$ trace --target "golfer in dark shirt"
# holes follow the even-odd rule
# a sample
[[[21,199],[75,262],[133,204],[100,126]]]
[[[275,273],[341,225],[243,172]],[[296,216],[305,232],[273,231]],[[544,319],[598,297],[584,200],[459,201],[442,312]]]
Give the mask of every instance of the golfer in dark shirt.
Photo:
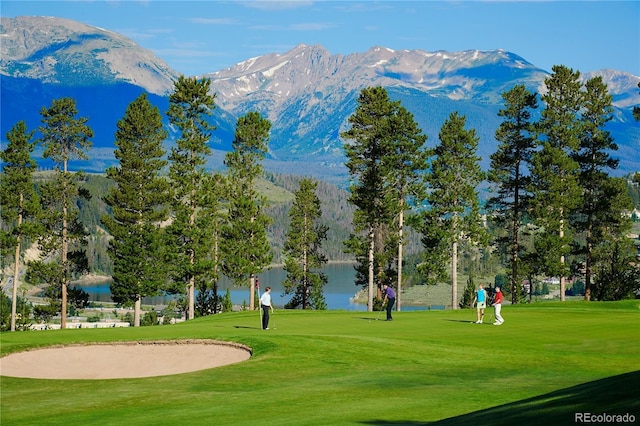
[[[386,302],[386,321],[391,321],[392,319],[391,311],[395,303],[395,293],[393,289],[386,284],[384,284],[383,287],[384,294],[383,307]]]

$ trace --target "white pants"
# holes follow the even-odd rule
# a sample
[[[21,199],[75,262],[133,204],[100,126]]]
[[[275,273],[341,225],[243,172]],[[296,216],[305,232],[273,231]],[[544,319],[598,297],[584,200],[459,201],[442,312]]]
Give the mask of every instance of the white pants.
[[[494,305],[495,313],[495,319],[497,323],[503,323],[504,321],[504,320],[501,315],[501,304],[496,304]]]

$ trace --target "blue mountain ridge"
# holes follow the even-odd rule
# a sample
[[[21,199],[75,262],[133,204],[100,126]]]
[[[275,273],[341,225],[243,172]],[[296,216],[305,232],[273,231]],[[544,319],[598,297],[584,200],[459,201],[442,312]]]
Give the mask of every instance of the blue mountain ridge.
[[[517,84],[524,84],[529,90],[540,91],[542,80],[548,73],[535,67],[514,53],[501,51],[430,52],[414,51],[397,51],[376,47],[366,52],[347,55],[331,55],[320,46],[299,46],[284,54],[268,54],[207,75],[217,96],[211,121],[216,127],[210,143],[213,152],[207,164],[208,169],[223,168],[224,153],[230,150],[238,117],[249,111],[258,111],[272,121],[268,156],[263,163],[268,171],[311,176],[344,186],[348,178],[340,133],[346,129],[361,88],[380,84],[411,113],[428,138],[427,146],[437,145],[440,128],[451,113],[457,111],[467,118],[467,128],[475,129],[480,139],[478,151],[483,169],[489,167],[490,156],[496,149],[495,131],[501,122],[498,112],[502,106],[501,94]],[[128,105],[144,91],[164,116],[168,109],[168,94],[161,91],[178,74],[149,52],[120,36],[68,20],[45,21],[38,18],[24,17],[14,20],[2,19],[3,31],[14,36],[0,59],[0,133],[4,147],[7,133],[18,120],[24,120],[30,130],[40,126],[40,110],[50,105],[53,99],[68,96],[77,100],[78,116],[87,117],[94,132],[93,147],[89,152],[90,160],[74,162],[70,167],[99,173],[115,163],[114,142],[117,121],[122,118]],[[609,81],[614,85],[614,119],[607,127],[620,148],[612,155],[620,160],[619,168],[613,174],[620,175],[640,170],[640,126],[632,118],[633,99],[638,97],[637,77],[611,71]],[[28,36],[37,41],[37,49],[21,52],[26,27],[33,28]],[[55,39],[49,40],[37,32],[40,25],[58,30]],[[165,148],[170,149],[178,135],[164,118],[169,134]],[[42,168],[52,166],[40,158],[38,150],[35,155]],[[133,52],[138,55],[128,62],[122,52]]]
[[[168,96],[162,96],[147,92],[141,87],[126,83],[86,86],[65,86],[54,84],[48,84],[36,79],[16,78],[0,75],[0,95],[2,99],[2,106],[0,110],[0,121],[3,135],[2,144],[6,144],[6,134],[15,123],[24,119],[28,129],[37,129],[41,124],[40,110],[50,106],[53,99],[68,97],[75,99],[79,117],[86,117],[94,133],[88,161],[74,161],[70,163],[70,169],[81,169],[87,172],[101,173],[109,166],[117,164],[113,152],[117,122],[122,119],[128,105],[145,92],[151,104],[157,107],[165,119],[165,126],[173,136],[169,139],[175,139],[175,133],[171,129],[165,115],[169,105]],[[210,146],[216,150],[230,151],[235,128],[235,120],[223,111],[214,108],[211,122],[218,127],[212,134]],[[40,150],[36,150],[34,156],[42,168],[52,167],[51,163],[40,157]],[[170,148],[173,144],[167,140],[166,149]]]
[[[29,129],[36,129],[41,123],[40,109],[50,106],[52,100],[62,97],[71,97],[77,101],[78,115],[89,118],[88,123],[94,130],[93,147],[89,152],[89,161],[73,162],[70,167],[98,173],[117,162],[113,154],[116,124],[123,116],[128,105],[145,90],[141,87],[126,83],[73,87],[45,83],[34,79],[16,78],[0,75],[0,95],[2,102],[0,117],[3,146],[6,142],[5,135],[15,123],[23,119]],[[309,128],[308,134],[300,136],[298,129],[273,123],[269,146],[271,152],[264,164],[268,170],[293,174],[304,174],[338,183],[344,183],[347,175],[339,132],[344,130],[345,120],[354,110],[359,91],[354,91],[343,98],[339,111],[331,116],[324,116],[322,109],[308,114],[323,125]],[[478,148],[482,168],[489,168],[490,155],[496,150],[495,131],[502,121],[497,115],[501,105],[472,100],[456,100],[428,95],[416,89],[396,86],[386,87],[392,99],[401,101],[402,105],[414,114],[415,119],[428,138],[426,146],[435,146],[438,142],[438,131],[451,112],[457,111],[467,117],[467,128],[474,128],[481,141]],[[607,126],[620,148],[612,154],[620,160],[618,175],[640,170],[640,131],[633,119],[631,111],[617,110],[617,118]],[[237,117],[216,106],[211,119],[216,128],[212,133],[210,146],[215,152],[207,165],[212,169],[223,168],[224,153],[231,149]],[[299,109],[306,99],[301,98],[287,107],[280,117],[286,121],[298,121]],[[168,97],[146,92],[149,100],[164,115],[168,108]],[[166,144],[167,151],[177,136],[165,120],[170,137]],[[41,159],[36,150],[36,158],[42,167],[52,167],[49,163]],[[250,111],[251,105],[244,105]]]

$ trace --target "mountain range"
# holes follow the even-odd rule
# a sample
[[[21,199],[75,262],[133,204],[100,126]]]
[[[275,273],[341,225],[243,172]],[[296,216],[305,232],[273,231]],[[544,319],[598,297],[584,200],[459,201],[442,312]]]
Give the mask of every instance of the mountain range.
[[[208,164],[212,168],[222,168],[224,153],[230,149],[237,119],[249,111],[258,111],[272,122],[268,156],[264,164],[267,170],[283,173],[308,175],[342,185],[348,178],[340,133],[346,129],[361,88],[384,85],[392,99],[399,100],[413,115],[428,139],[428,146],[437,145],[439,130],[451,112],[457,111],[467,117],[467,127],[476,129],[480,141],[478,151],[484,168],[488,167],[490,154],[496,150],[495,131],[501,121],[497,113],[503,107],[501,94],[519,83],[541,94],[544,90],[544,79],[550,74],[514,53],[501,50],[449,52],[444,51],[396,50],[375,46],[365,52],[334,56],[321,46],[301,45],[283,54],[268,54],[248,59],[231,67],[199,76],[209,78],[216,97],[216,107],[212,120],[217,127],[212,136],[213,153]],[[169,67],[164,61],[120,34],[74,21],[51,17],[1,17],[0,22],[0,128],[3,137],[18,120],[25,120],[31,130],[40,125],[40,110],[56,98],[67,96],[76,98],[79,116],[88,117],[95,134],[89,161],[73,165],[88,171],[100,172],[115,162],[113,141],[117,121],[121,119],[128,104],[143,92],[148,93],[150,101],[164,113],[168,108],[168,96],[179,73]],[[614,99],[614,119],[608,126],[620,149],[613,154],[621,160],[618,175],[640,170],[640,126],[633,120],[632,107],[639,104],[638,85],[640,77],[614,70],[607,69],[584,72],[581,78],[602,77]],[[167,122],[170,135],[167,146],[171,145],[176,135]]]

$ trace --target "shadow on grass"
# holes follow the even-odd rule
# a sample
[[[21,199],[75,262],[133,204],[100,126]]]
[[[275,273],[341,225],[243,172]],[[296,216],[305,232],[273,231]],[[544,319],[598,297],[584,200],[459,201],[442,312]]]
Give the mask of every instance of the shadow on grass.
[[[633,372],[594,381],[519,401],[471,413],[434,422],[400,421],[371,420],[362,422],[362,424],[383,425],[469,425],[477,426],[488,425],[516,425],[520,426],[535,425],[557,425],[600,424],[604,423],[580,422],[576,417],[576,413],[589,413],[594,416],[599,414],[618,415],[629,414],[635,416],[635,421],[627,424],[638,424],[640,420],[640,400],[637,393],[640,388],[640,371]],[[608,420],[609,424],[617,422]]]
[[[444,319],[444,321],[452,322],[465,323],[470,324],[474,324],[476,323],[475,319],[474,321],[468,320],[462,320]],[[485,324],[484,322],[483,324]]]

